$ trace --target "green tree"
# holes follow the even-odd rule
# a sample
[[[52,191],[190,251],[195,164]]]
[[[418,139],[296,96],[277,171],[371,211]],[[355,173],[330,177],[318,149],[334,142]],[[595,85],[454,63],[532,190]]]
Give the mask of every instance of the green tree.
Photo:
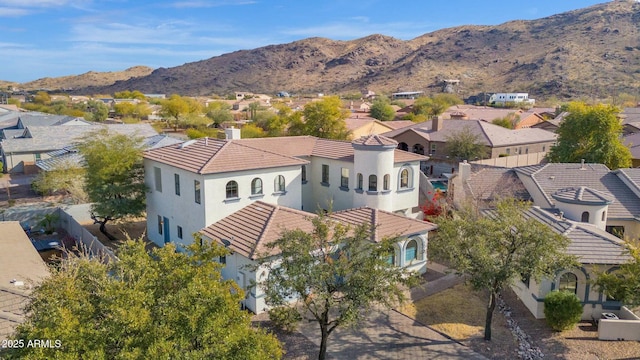
[[[454,213],[450,216],[444,216],[437,219],[439,228],[436,236],[430,240],[430,249],[433,257],[446,261],[459,275],[467,275],[473,288],[478,291],[485,290],[489,292],[489,301],[487,307],[484,336],[485,340],[491,340],[491,327],[493,314],[499,292],[522,276],[529,276],[535,279],[554,276],[556,270],[574,266],[575,260],[564,253],[570,241],[534,219],[525,217],[524,213],[528,205],[512,199],[505,199],[498,202],[491,216],[483,216],[471,208],[466,208]]]
[[[255,101],[257,102],[250,102],[246,110],[247,112],[247,119],[252,120],[254,120],[256,116],[256,114],[260,108],[261,107],[259,102]]]
[[[106,104],[101,101],[91,100],[87,102],[85,112],[84,118],[89,121],[101,122],[107,119],[109,111],[109,109]]]
[[[379,97],[374,100],[370,109],[370,116],[376,119],[383,121],[389,121],[394,119],[396,114],[387,97]]]
[[[215,124],[219,126],[225,122],[233,121],[234,117],[230,110],[231,110],[230,105],[224,102],[220,101],[209,102],[205,110],[206,112],[206,117],[212,120]]]
[[[38,91],[40,92],[37,92],[33,99],[33,103],[43,105],[47,105],[51,104],[51,97],[47,92],[43,91]]]
[[[630,260],[626,263],[622,264],[618,269],[612,272],[605,272],[601,271],[596,274],[595,287],[600,291],[604,292],[610,297],[622,302],[624,304],[636,306],[640,305],[640,249],[636,243],[627,242],[625,246],[627,251],[630,256]]]
[[[114,110],[116,114],[122,117],[128,116],[132,116],[135,112],[136,106],[134,103],[130,102],[119,102],[121,103],[116,103],[114,106]]]
[[[118,261],[111,261],[107,264],[94,257],[70,255],[32,292],[26,320],[13,335],[13,339],[54,339],[60,341],[60,348],[24,347],[0,352],[0,357],[8,359],[256,359],[280,359],[282,351],[277,339],[260,328],[252,327],[249,313],[241,310],[239,304],[244,297],[243,291],[231,280],[223,280],[220,273],[221,267],[215,260],[226,252],[220,247],[197,241],[183,252],[178,252],[172,244],[146,252],[144,242],[128,240],[117,250]]]
[[[451,94],[438,94],[431,97],[421,97],[417,99],[414,103],[413,108],[413,113],[417,115],[423,115],[429,118],[435,116],[442,114],[446,109],[453,105],[462,104],[463,102],[460,98],[455,95]]]
[[[83,139],[78,145],[79,152],[83,155],[86,164],[85,181],[85,190],[91,203],[91,216],[95,223],[100,224],[100,231],[111,239],[116,239],[106,231],[106,223],[143,215],[145,211],[145,200],[146,186],[144,182],[144,169],[142,161],[142,149],[141,139],[133,136],[120,134],[110,134],[106,128],[90,134]]]
[[[371,242],[372,229],[367,223],[353,228],[347,227],[330,219],[330,215],[321,213],[311,219],[314,230],[310,232],[299,230],[285,230],[279,239],[267,245],[270,250],[279,249],[283,261],[273,261],[272,257],[264,256],[260,262],[260,266],[269,269],[269,277],[258,285],[265,289],[267,303],[274,308],[290,306],[288,295],[296,296],[301,316],[285,316],[291,319],[300,319],[310,313],[313,321],[318,322],[321,341],[319,359],[324,359],[326,355],[328,337],[338,327],[356,323],[369,313],[375,304],[390,307],[406,300],[404,291],[406,287],[415,283],[415,277],[409,275],[406,270],[389,264],[387,260],[397,239],[386,239],[379,243]]]
[[[508,129],[514,129],[520,118],[519,116],[514,113],[511,113],[501,118],[494,119],[491,123]]]
[[[85,169],[82,166],[69,160],[60,162],[51,170],[41,172],[37,175],[32,184],[33,188],[37,191],[44,194],[52,194],[61,192],[70,195],[76,203],[86,202],[88,198],[84,188]]]
[[[185,114],[189,113],[190,109],[189,103],[183,98],[177,94],[173,94],[166,100],[162,101],[161,106],[161,113],[166,117],[174,119],[173,126],[174,130],[177,130],[178,125],[180,117]],[[169,119],[168,124],[169,126]]]
[[[561,331],[570,329],[580,321],[583,313],[583,306],[579,298],[573,292],[563,291],[552,291],[545,296],[544,303],[544,312],[546,321],[553,330]]]
[[[241,137],[244,138],[256,138],[265,137],[265,134],[263,129],[253,124],[247,124],[241,127]]]
[[[346,126],[345,120],[349,115],[349,111],[343,108],[341,100],[336,96],[327,96],[318,101],[311,102],[305,105],[303,110],[304,122],[293,127],[295,135],[309,135],[322,138],[335,139],[349,139],[350,133]]]
[[[579,102],[572,102],[565,108],[570,114],[562,121],[557,131],[558,136],[557,145],[553,146],[547,156],[550,162],[579,162],[583,159],[590,163],[601,163],[612,169],[630,167],[632,158],[629,148],[624,145],[621,140],[622,126],[617,117],[619,111],[615,106],[601,104],[589,105]]]
[[[445,138],[446,142],[446,150],[449,156],[461,160],[473,160],[486,157],[488,152],[487,147],[481,143],[481,139],[479,135],[473,133],[469,127],[465,126],[460,130]]]
[[[145,95],[141,92],[137,90],[132,91],[126,90],[124,91],[114,93],[114,98],[119,99],[131,99],[146,100],[146,99]]]

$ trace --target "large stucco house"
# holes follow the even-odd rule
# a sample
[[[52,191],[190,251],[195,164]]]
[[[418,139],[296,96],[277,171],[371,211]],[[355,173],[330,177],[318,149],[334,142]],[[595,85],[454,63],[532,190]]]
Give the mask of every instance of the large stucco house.
[[[532,202],[533,207],[526,212],[525,216],[536,220],[547,226],[553,231],[568,237],[571,242],[566,253],[576,256],[581,265],[577,268],[560,271],[552,279],[544,279],[538,282],[525,276],[512,287],[533,315],[539,318],[544,317],[544,297],[552,290],[567,290],[576,294],[583,304],[583,319],[599,318],[602,312],[620,309],[621,303],[594,289],[590,282],[598,271],[614,271],[622,264],[630,260],[621,237],[637,240],[640,234],[640,169],[621,169],[612,171],[602,164],[568,163],[553,163],[515,168],[478,167],[474,169],[470,163],[461,163],[459,175],[454,180],[455,187],[462,190],[457,192],[454,200],[458,203],[472,201],[490,215],[492,201],[505,196],[511,196]]]
[[[379,135],[362,137],[350,142],[322,139],[308,136],[250,139],[239,139],[237,129],[227,129],[228,140],[202,139],[145,151],[145,182],[150,189],[147,196],[147,234],[149,239],[160,246],[170,242],[185,246],[193,241],[192,234],[202,231],[205,237],[222,243],[231,248],[233,255],[226,260],[225,277],[236,280],[240,286],[246,287],[250,280],[259,281],[255,274],[240,269],[252,262],[259,253],[255,250],[270,239],[274,239],[282,228],[308,227],[308,218],[321,209],[326,210],[331,208],[337,221],[353,222],[357,214],[370,213],[359,220],[385,228],[384,219],[400,219],[407,222],[388,230],[384,236],[394,233],[405,236],[397,250],[397,266],[408,266],[401,259],[406,257],[406,236],[411,237],[416,245],[410,248],[412,258],[411,269],[422,272],[426,270],[427,233],[435,226],[417,219],[421,214],[418,207],[420,164],[427,157],[398,150],[396,141]],[[255,292],[248,292],[254,298],[245,305],[257,312],[264,310],[263,304],[255,303]]]

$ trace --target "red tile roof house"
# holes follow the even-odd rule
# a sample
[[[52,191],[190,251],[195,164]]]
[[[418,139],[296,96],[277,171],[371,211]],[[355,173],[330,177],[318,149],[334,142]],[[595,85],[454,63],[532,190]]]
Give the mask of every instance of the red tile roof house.
[[[397,150],[397,141],[378,135],[370,135],[350,142],[321,139],[309,136],[253,139],[238,139],[231,135],[229,140],[205,139],[145,151],[145,180],[150,189],[147,195],[147,234],[150,240],[161,246],[169,241],[183,246],[192,242],[192,234],[222,221],[229,221],[257,201],[275,207],[284,214],[294,213],[310,216],[320,209],[332,209],[337,212],[355,208],[374,209],[392,217],[398,217],[422,224],[419,206],[420,162],[426,160],[425,156]],[[256,219],[238,223],[236,231],[249,232],[260,224]],[[426,270],[426,255],[422,255],[420,263],[412,269],[422,272]],[[244,286],[245,280],[227,272],[226,274]],[[260,243],[259,232],[249,240],[256,244]],[[426,249],[426,232],[419,249]],[[252,261],[252,255],[245,251],[245,261]],[[373,222],[382,227],[387,225],[381,222]],[[236,129],[227,129],[230,135]]]

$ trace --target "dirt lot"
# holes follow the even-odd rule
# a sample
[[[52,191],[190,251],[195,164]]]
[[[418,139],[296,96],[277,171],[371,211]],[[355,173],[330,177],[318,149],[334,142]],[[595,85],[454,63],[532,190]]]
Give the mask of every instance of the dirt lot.
[[[106,224],[107,232],[108,232],[118,239],[114,241],[109,240],[99,229],[99,224],[94,224],[90,223],[82,224],[90,233],[97,237],[100,242],[113,249],[116,249],[121,241],[127,240],[127,238],[136,239],[141,238],[148,242],[146,235],[146,220],[142,219],[129,222],[114,224]],[[153,243],[149,242],[148,248],[153,248]]]

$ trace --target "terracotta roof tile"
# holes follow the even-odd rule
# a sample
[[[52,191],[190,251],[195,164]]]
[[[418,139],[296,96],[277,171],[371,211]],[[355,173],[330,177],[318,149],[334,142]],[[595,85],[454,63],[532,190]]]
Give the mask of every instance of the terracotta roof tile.
[[[352,141],[352,144],[370,146],[397,146],[398,142],[385,136],[374,134],[368,135]]]

